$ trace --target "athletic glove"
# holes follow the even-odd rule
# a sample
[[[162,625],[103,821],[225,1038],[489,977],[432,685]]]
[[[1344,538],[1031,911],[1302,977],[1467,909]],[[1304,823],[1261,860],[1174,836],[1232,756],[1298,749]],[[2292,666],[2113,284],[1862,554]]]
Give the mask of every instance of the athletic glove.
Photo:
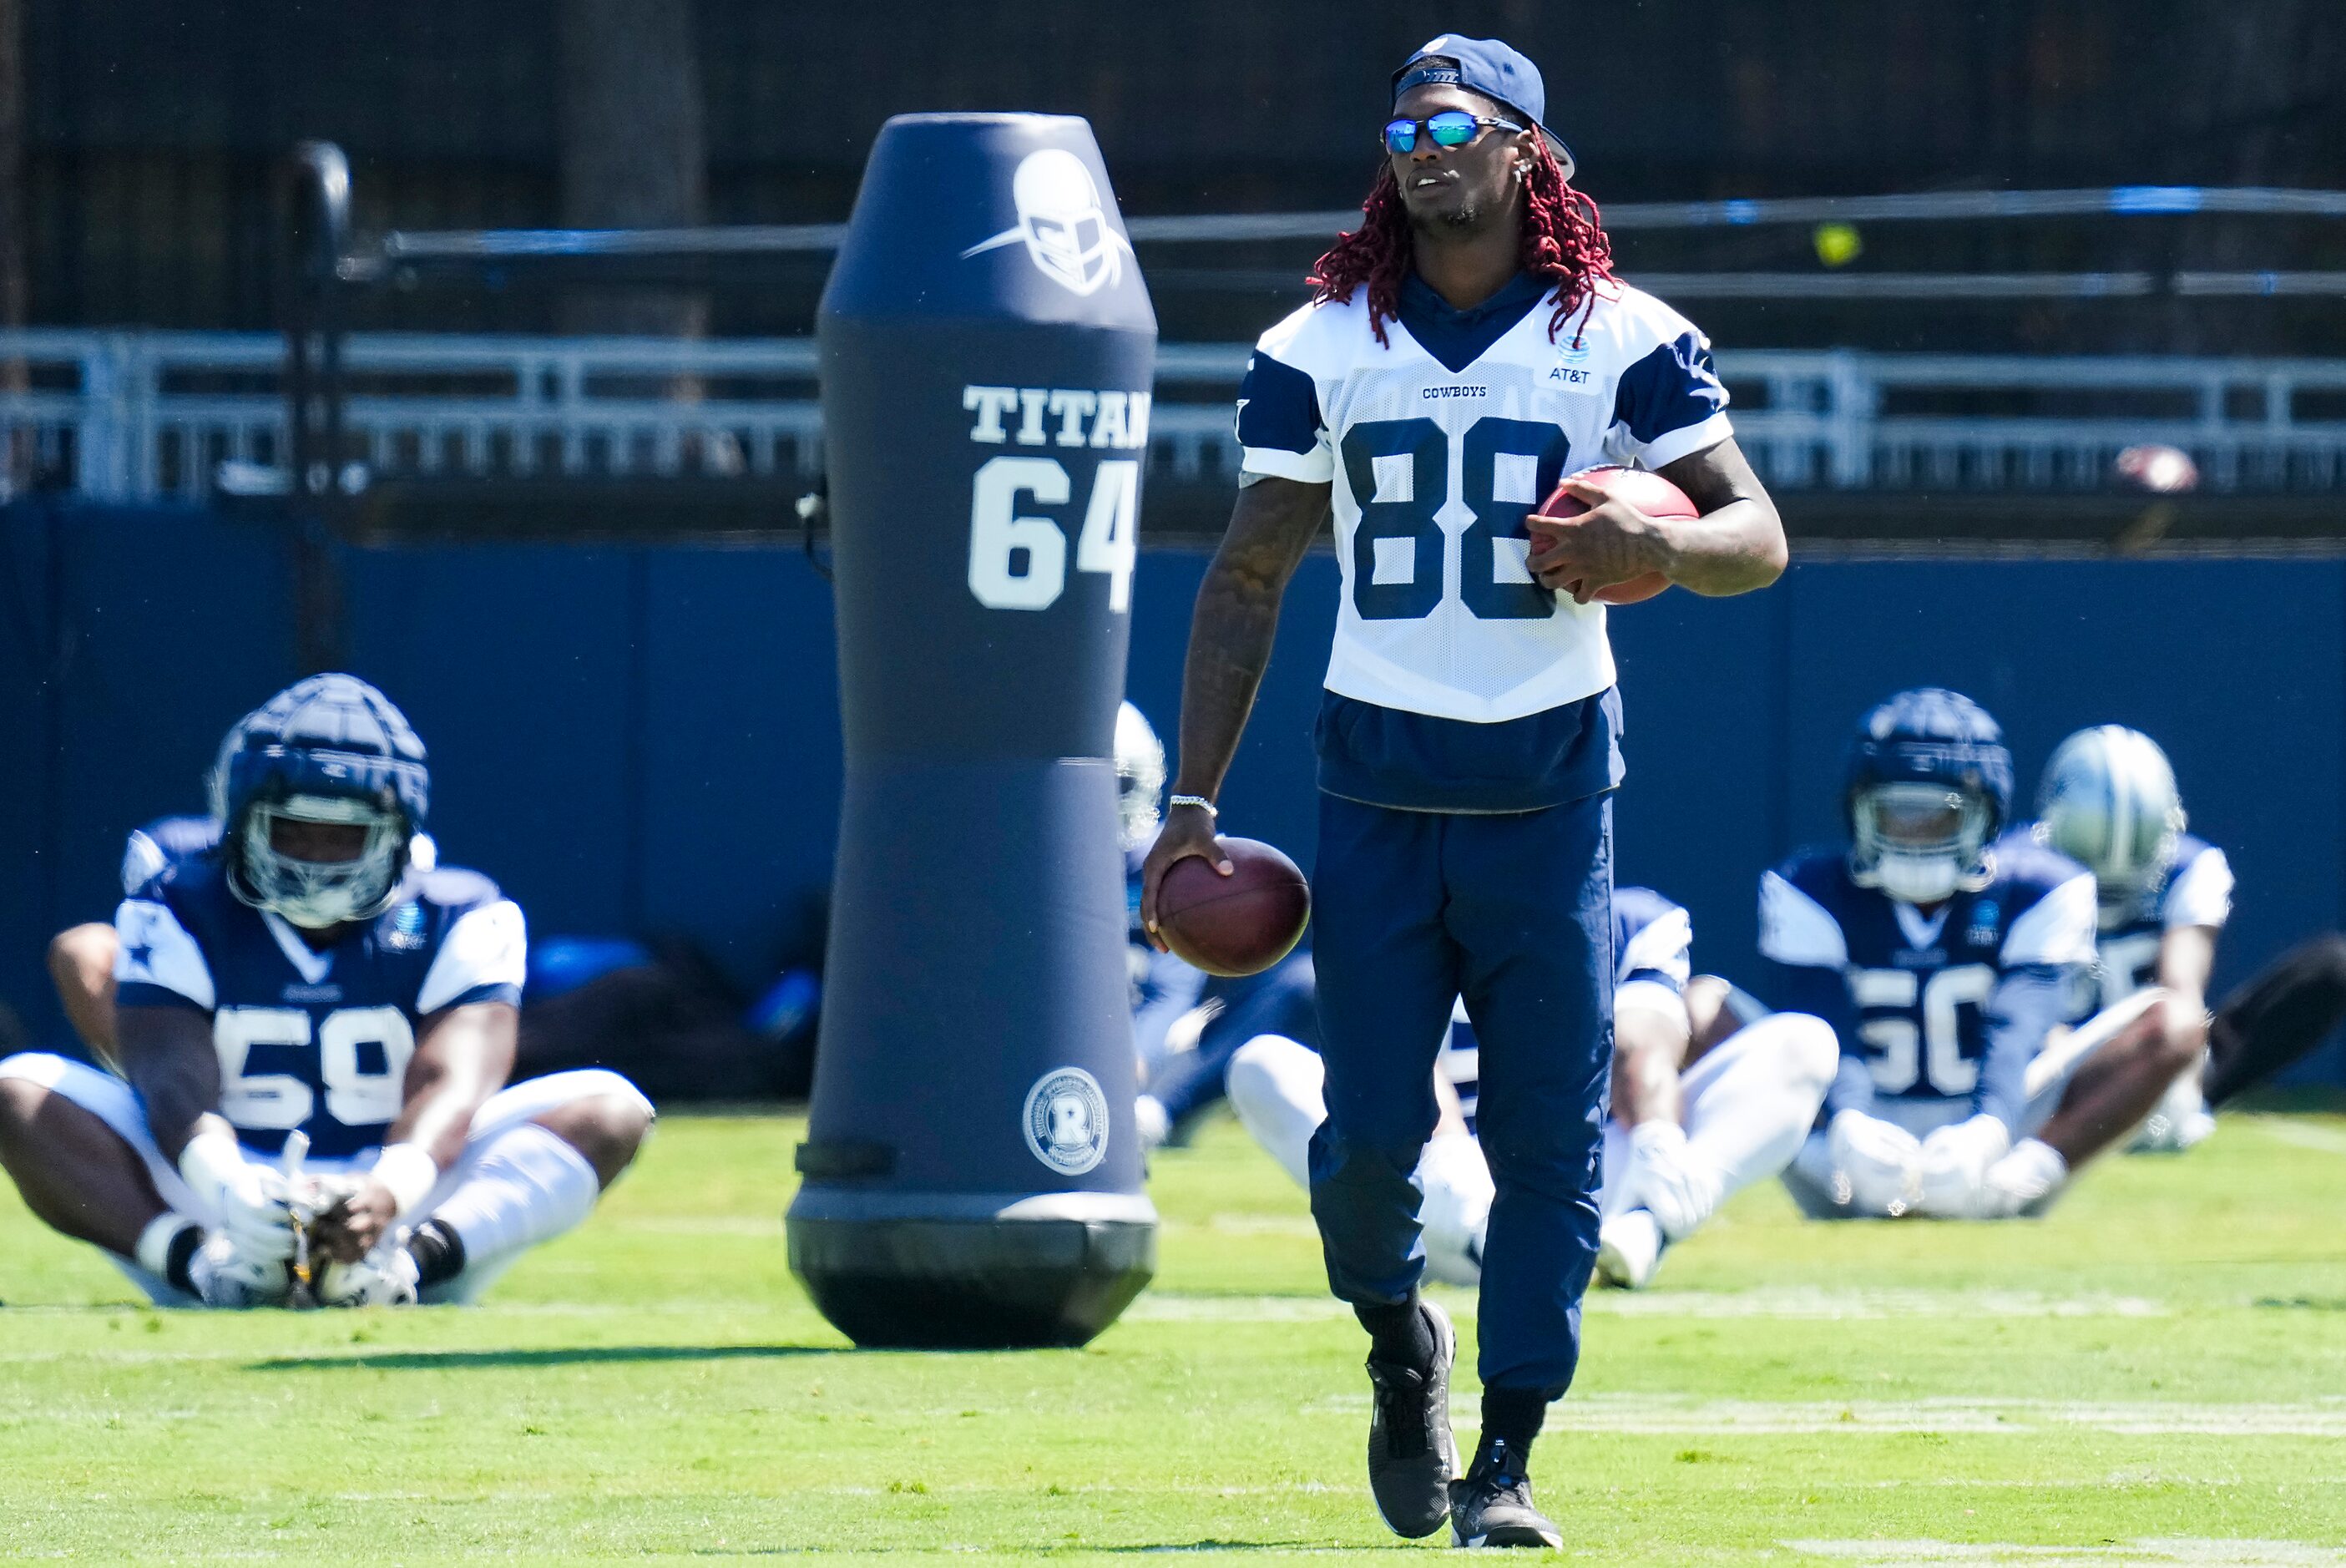
[[[1627,1207],[1646,1207],[1667,1237],[1675,1242],[1692,1233],[1712,1214],[1720,1200],[1724,1185],[1722,1174],[1689,1152],[1685,1130],[1674,1120],[1658,1119],[1639,1124],[1630,1132],[1631,1154],[1622,1185]]]
[[[2019,1215],[2059,1190],[2067,1180],[2068,1167],[2063,1155],[2034,1137],[2022,1140],[1987,1169],[1984,1182],[1981,1212],[1982,1217],[2004,1217]]]
[[[1860,1212],[1879,1216],[1895,1216],[1912,1207],[1923,1157],[1923,1145],[1911,1134],[1893,1124],[1853,1110],[1836,1113],[1828,1128],[1828,1140],[1836,1176],[1846,1185],[1849,1203]]]
[[[233,1135],[216,1127],[191,1137],[179,1158],[179,1172],[220,1233],[229,1238],[239,1257],[256,1264],[291,1258],[295,1251],[294,1219],[284,1177],[273,1168],[247,1160]]]
[[[1990,1218],[1992,1205],[1984,1186],[1988,1171],[2010,1148],[2009,1131],[1999,1118],[1983,1114],[1933,1132],[1922,1145],[1919,1207],[1923,1213],[1943,1218]]]

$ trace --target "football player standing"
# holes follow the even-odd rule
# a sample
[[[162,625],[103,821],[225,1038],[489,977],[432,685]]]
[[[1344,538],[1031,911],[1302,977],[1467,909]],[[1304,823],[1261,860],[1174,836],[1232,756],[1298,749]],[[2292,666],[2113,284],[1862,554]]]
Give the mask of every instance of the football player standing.
[[[316,1299],[333,1306],[473,1299],[529,1247],[574,1228],[633,1158],[653,1121],[650,1105],[616,1073],[562,1073],[507,1088],[527,946],[521,910],[475,872],[418,867],[413,850],[429,806],[425,750],[402,714],[371,686],[344,675],[305,678],[242,721],[221,767],[220,843],[211,851],[169,859],[119,909],[111,1035],[122,1077],[54,1055],[25,1053],[0,1063],[0,1159],[35,1215],[66,1235],[104,1248],[158,1304],[285,1305],[297,1288],[295,1258],[307,1239]],[[279,1163],[290,1142],[315,1156],[300,1184]]]
[[[1704,595],[1741,594],[1773,581],[1786,561],[1780,522],[1733,439],[1706,340],[1673,310],[1615,279],[1594,206],[1570,187],[1571,154],[1546,126],[1539,71],[1504,43],[1443,35],[1394,73],[1382,165],[1357,228],[1320,260],[1312,301],[1261,337],[1239,393],[1242,484],[1226,535],[1199,590],[1187,662],[1176,794],[1145,871],[1144,924],[1168,867],[1193,855],[1224,869],[1213,808],[1267,663],[1284,588],[1332,505],[1342,596],[1317,734],[1321,793],[1313,940],[1329,1114],[1311,1145],[1311,1202],[1334,1294],[1352,1305],[1369,1337],[1371,1488],[1384,1522],[1413,1538],[1449,1524],[1462,1545],[1556,1545],[1560,1534],[1532,1502],[1525,1463],[1548,1405],[1569,1387],[1578,1355],[1579,1306],[1598,1249],[1597,1172],[1612,1036],[1611,791],[1620,781],[1620,707],[1598,591],[1654,571]],[[1461,997],[1480,1040],[1482,1144],[1495,1187],[1481,1281],[1482,1436],[1462,1480],[1447,1415],[1454,1334],[1443,1313],[1421,1298],[1420,1193],[1412,1177],[1437,1119],[1433,1064]],[[1530,540],[1525,520],[1563,474],[1602,462],[1657,468],[1695,501],[1700,518],[1658,521],[1584,485],[1587,512]]]

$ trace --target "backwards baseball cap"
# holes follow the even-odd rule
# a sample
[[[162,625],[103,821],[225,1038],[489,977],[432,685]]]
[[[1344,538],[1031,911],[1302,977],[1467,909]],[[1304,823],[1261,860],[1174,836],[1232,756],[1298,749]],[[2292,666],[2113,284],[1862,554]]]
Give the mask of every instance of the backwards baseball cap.
[[[1576,169],[1575,158],[1560,136],[1545,123],[1545,89],[1540,73],[1529,58],[1502,41],[1444,34],[1422,46],[1392,76],[1392,101],[1420,85],[1455,85],[1494,99],[1523,115],[1542,132],[1568,180]]]

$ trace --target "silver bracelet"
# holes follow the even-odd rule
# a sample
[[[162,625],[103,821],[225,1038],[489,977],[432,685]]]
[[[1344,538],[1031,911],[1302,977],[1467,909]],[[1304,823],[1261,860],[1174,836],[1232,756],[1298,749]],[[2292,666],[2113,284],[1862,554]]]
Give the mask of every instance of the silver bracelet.
[[[1190,807],[1202,809],[1211,818],[1218,818],[1218,810],[1212,802],[1202,797],[1192,795],[1176,794],[1169,797],[1168,805],[1175,807]]]

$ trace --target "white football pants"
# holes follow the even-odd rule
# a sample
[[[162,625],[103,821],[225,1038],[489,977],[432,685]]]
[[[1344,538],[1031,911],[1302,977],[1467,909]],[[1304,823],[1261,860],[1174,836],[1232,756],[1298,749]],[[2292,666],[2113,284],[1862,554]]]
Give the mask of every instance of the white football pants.
[[[1830,1026],[1809,1015],[1780,1013],[1744,1027],[1707,1054],[1681,1077],[1688,1157],[1707,1161],[1724,1175],[1722,1199],[1785,1168],[1812,1126],[1838,1064],[1838,1046]],[[1323,1068],[1316,1053],[1280,1035],[1262,1035],[1239,1049],[1229,1069],[1227,1092],[1239,1121],[1300,1186],[1308,1186],[1308,1145],[1324,1114]],[[1494,1189],[1485,1162],[1473,1137],[1450,1134],[1431,1141],[1416,1169],[1428,1272],[1437,1279],[1467,1287],[1477,1283],[1484,1233]],[[1628,1167],[1629,1131],[1616,1121],[1607,1123],[1599,1212],[1609,1217],[1620,1206],[1619,1176]]]
[[[466,1245],[465,1268],[454,1278],[423,1293],[425,1302],[471,1303],[531,1247],[573,1229],[590,1213],[600,1189],[595,1171],[583,1156],[533,1119],[579,1099],[607,1095],[633,1097],[649,1116],[651,1105],[623,1076],[605,1069],[584,1069],[554,1074],[509,1086],[491,1097],[475,1115],[463,1154],[441,1176],[419,1213],[448,1223]],[[26,1053],[0,1060],[0,1075],[36,1083],[97,1116],[139,1156],[167,1207],[209,1229],[217,1221],[154,1142],[137,1094],[126,1082],[95,1067],[52,1054]],[[130,1261],[109,1253],[108,1257],[158,1306],[194,1306],[196,1300]],[[314,1159],[305,1168],[320,1176],[362,1173],[372,1167],[379,1149],[342,1159]]]

